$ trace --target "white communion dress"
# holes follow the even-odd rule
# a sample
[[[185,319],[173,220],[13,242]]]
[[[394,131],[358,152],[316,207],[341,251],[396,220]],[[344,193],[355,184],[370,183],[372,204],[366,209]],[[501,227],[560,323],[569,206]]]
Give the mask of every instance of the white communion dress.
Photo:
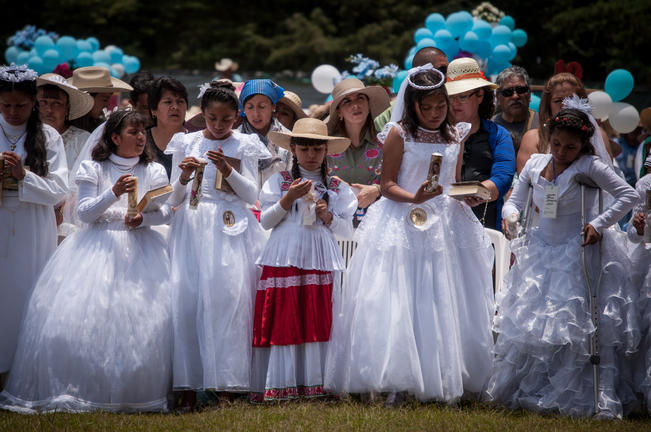
[[[389,122],[379,137],[383,142],[391,128],[396,128],[404,140],[404,151],[397,181],[400,187],[414,194],[426,179],[431,155],[435,151],[444,155],[439,180],[444,193],[418,206],[427,210],[427,222],[419,226],[409,222],[411,205],[382,198],[369,209],[355,235],[358,245],[346,274],[342,297],[335,300],[333,326],[326,367],[326,389],[337,392],[408,392],[420,400],[456,401],[465,393],[478,393],[484,390],[492,368],[492,346],[491,321],[493,306],[492,277],[493,250],[481,224],[467,205],[448,196],[447,192],[453,182],[462,141],[469,131],[470,124],[462,123],[451,129],[452,141],[446,144],[439,132],[419,128],[413,137],[398,124]]]
[[[5,390],[0,395],[0,407],[19,412],[87,411],[102,410],[119,412],[162,411],[167,407],[167,395],[171,390],[171,361],[172,337],[168,256],[165,241],[149,226],[168,222],[171,216],[171,209],[166,204],[154,211],[143,214],[143,222],[138,228],[128,229],[124,222],[127,206],[127,193],[117,198],[111,189],[121,175],[129,173],[138,177],[138,194],[141,198],[147,191],[165,185],[168,181],[164,168],[157,163],[141,164],[136,158],[122,158],[112,154],[107,161],[83,161],[76,178],[79,189],[78,217],[89,226],[68,236],[57,249],[41,273],[30,299],[20,334],[18,348]]]
[[[637,349],[640,334],[635,305],[637,294],[630,277],[631,264],[627,257],[624,233],[608,228],[624,216],[632,207],[637,197],[633,189],[595,156],[583,155],[554,179],[559,195],[556,218],[540,217],[538,227],[510,244],[516,261],[505,279],[502,290],[497,296],[497,313],[493,328],[497,334],[495,371],[487,388],[488,399],[513,408],[521,407],[541,412],[554,412],[574,416],[591,416],[594,412],[593,366],[590,360],[590,339],[595,329],[591,320],[588,289],[582,264],[581,190],[574,178],[578,173],[586,176],[614,197],[614,203],[599,215],[593,200],[597,191],[587,191],[587,220],[602,236],[600,243],[586,247],[588,272],[593,288],[599,284],[598,317],[600,354],[598,403],[601,416],[621,418],[624,407],[635,400],[628,356]],[[538,208],[543,209],[546,187],[552,184],[540,174],[551,160],[551,155],[534,154],[522,170],[520,179],[502,213],[505,218],[524,209],[529,185],[533,185],[533,201]],[[600,248],[603,255],[600,262],[598,252]]]
[[[255,263],[267,240],[264,231],[248,207],[258,200],[258,160],[271,156],[256,134],[248,135],[235,131],[224,140],[208,140],[201,131],[190,134],[175,134],[165,152],[173,154],[173,172],[174,192],[169,202],[178,209],[169,231],[169,248],[172,265],[171,276],[173,297],[174,337],[174,389],[179,390],[212,389],[226,391],[248,391],[250,387],[252,345],[253,307],[259,271]],[[224,192],[215,188],[217,169],[213,162],[208,162],[203,173],[197,208],[190,207],[192,180],[186,186],[179,183],[180,170],[178,166],[185,156],[207,159],[206,152],[223,148],[224,155],[241,160],[241,174],[234,170],[225,180],[236,193]]]
[[[48,173],[43,178],[27,170],[24,179],[19,181],[5,179],[0,206],[0,373],[6,372],[10,369],[15,352],[20,325],[35,282],[43,267],[56,248],[57,242],[57,230],[53,206],[64,199],[68,190],[67,183],[68,174],[63,143],[58,133],[51,126],[43,125]],[[19,156],[24,164],[27,154],[24,148],[26,125],[14,126],[8,124],[0,114],[0,123],[5,133],[0,133],[0,152],[11,151],[11,143],[7,136],[22,137],[15,141],[16,146],[13,151]]]

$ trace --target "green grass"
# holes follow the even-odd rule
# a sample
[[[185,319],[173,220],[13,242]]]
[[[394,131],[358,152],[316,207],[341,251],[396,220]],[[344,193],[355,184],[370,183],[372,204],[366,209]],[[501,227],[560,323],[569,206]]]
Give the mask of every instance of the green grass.
[[[422,404],[410,402],[398,409],[387,409],[380,403],[366,404],[353,401],[329,402],[317,401],[293,402],[269,405],[255,406],[243,401],[208,407],[199,412],[187,414],[143,414],[135,415],[102,413],[84,414],[74,414],[22,415],[0,411],[0,431],[55,431],[59,432],[78,431],[184,431],[256,431],[263,430],[286,431],[342,431],[347,430],[394,431],[408,430],[419,431],[497,431],[501,432],[520,431],[588,431],[592,432],[641,431],[651,431],[651,419],[647,416],[615,421],[570,418],[555,416],[542,416],[523,411],[504,411],[477,404],[463,404],[459,407],[452,407],[435,404]]]

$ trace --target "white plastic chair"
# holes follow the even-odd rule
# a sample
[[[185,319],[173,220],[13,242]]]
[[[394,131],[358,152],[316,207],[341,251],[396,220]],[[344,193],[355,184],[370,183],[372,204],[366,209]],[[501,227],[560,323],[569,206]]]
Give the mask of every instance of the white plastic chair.
[[[485,228],[485,230],[488,235],[495,250],[495,262],[494,281],[495,293],[499,292],[502,286],[504,278],[509,270],[510,266],[510,260],[511,256],[510,243],[502,232],[489,228]]]
[[[352,258],[353,253],[357,247],[357,244],[352,238],[348,239],[341,238],[337,236],[337,242],[340,247],[346,268],[347,268]],[[341,280],[341,285],[343,286],[344,271],[340,273]]]

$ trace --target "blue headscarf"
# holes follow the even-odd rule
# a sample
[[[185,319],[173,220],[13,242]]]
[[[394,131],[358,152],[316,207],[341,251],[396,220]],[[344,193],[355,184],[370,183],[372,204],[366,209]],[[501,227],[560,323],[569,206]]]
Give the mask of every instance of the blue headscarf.
[[[284,96],[284,89],[269,79],[256,79],[245,82],[239,97],[239,102],[240,114],[242,117],[246,117],[244,110],[244,104],[248,98],[257,94],[261,94],[267,96],[271,101],[275,105],[279,99]]]

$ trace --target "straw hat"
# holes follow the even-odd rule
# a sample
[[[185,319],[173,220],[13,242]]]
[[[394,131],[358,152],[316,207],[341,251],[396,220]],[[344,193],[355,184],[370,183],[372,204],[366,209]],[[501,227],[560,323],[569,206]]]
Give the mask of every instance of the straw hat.
[[[229,70],[233,71],[234,72],[238,69],[239,65],[231,59],[229,58],[223,58],[219,60],[221,61],[215,63],[215,69],[218,71],[223,72]]]
[[[471,58],[460,58],[454,60],[448,65],[446,77],[447,77],[446,88],[448,95],[454,95],[479,88],[486,87],[491,90],[498,89],[497,85],[487,80],[476,61]]]
[[[341,137],[332,137],[328,136],[327,126],[323,121],[307,117],[297,120],[293,127],[292,132],[277,132],[273,131],[268,134],[273,143],[285,149],[290,150],[291,137],[309,138],[327,141],[327,154],[338,154],[344,152],[350,144],[350,139]]]
[[[333,100],[330,106],[328,125],[329,130],[333,131],[338,117],[336,111],[337,107],[346,96],[356,93],[361,93],[366,95],[369,100],[369,108],[371,116],[374,119],[390,106],[390,99],[385,89],[379,86],[372,86],[366,87],[363,82],[356,78],[349,78],[339,82],[334,88],[332,94]]]
[[[296,93],[286,90],[284,92],[284,96],[278,100],[278,103],[283,103],[289,107],[295,114],[297,119],[304,118],[308,115],[303,111],[302,106],[302,102],[300,98]]]
[[[81,117],[88,113],[92,108],[94,104],[94,98],[87,93],[79,90],[75,87],[68,83],[66,79],[60,75],[52,73],[46,73],[37,78],[37,87],[48,85],[53,85],[61,89],[68,95],[69,107],[68,119],[73,120]]]
[[[131,86],[125,82],[111,76],[109,70],[103,67],[93,66],[77,68],[73,72],[73,76],[66,81],[70,84],[81,90],[91,93],[116,93],[134,90]]]

